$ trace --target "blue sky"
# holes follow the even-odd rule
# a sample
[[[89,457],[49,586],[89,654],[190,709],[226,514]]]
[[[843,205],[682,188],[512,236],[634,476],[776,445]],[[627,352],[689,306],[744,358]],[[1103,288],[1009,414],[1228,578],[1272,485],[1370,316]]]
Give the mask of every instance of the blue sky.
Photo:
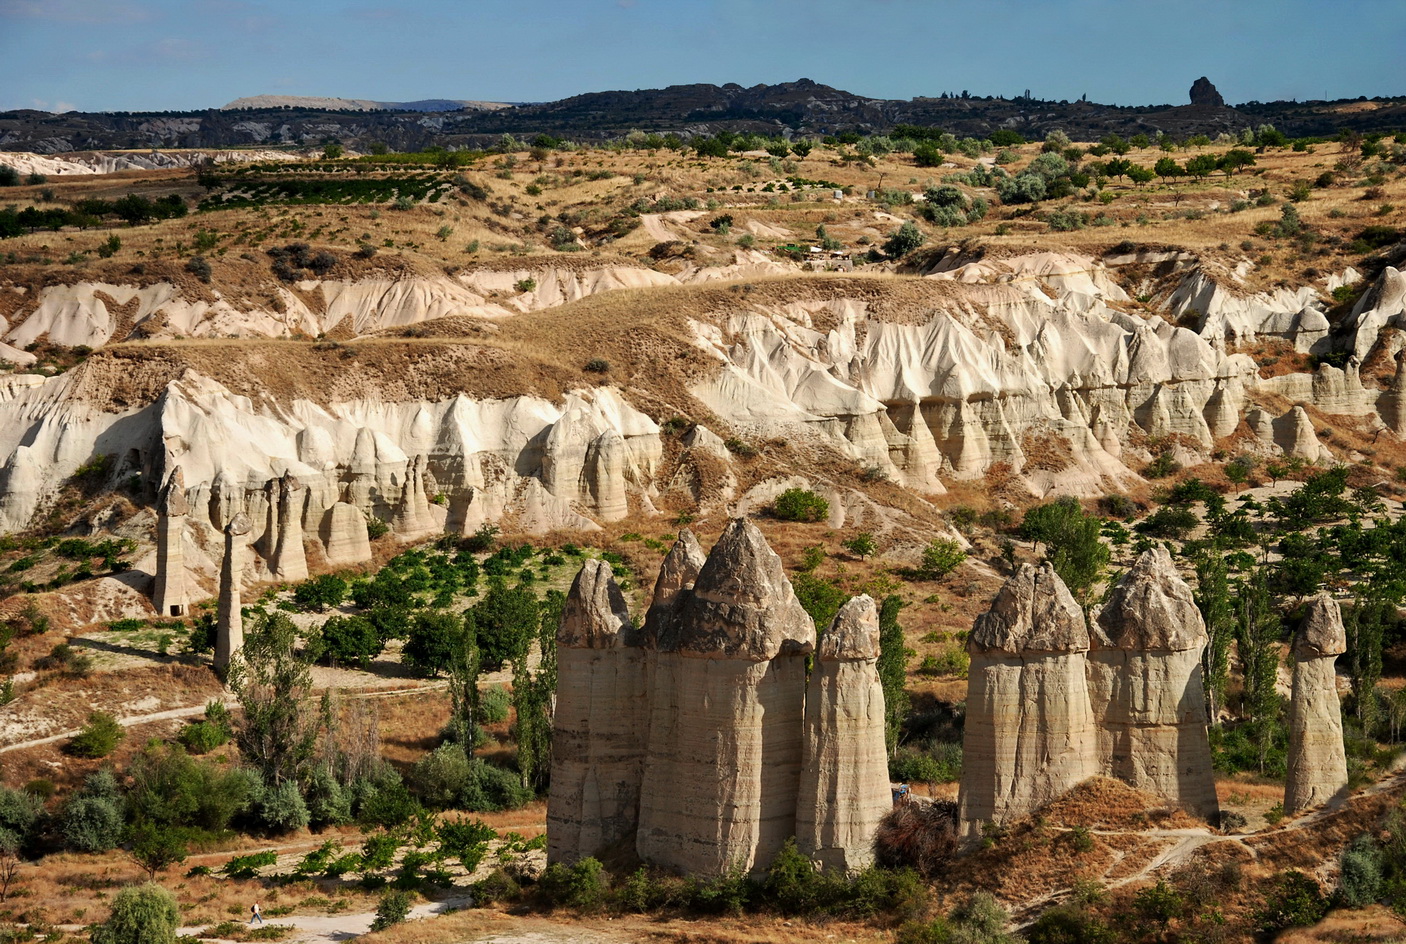
[[[772,83],[806,77],[860,94],[896,99],[966,89],[975,94],[1078,98],[1121,104],[1183,103],[1196,77],[1207,74],[1230,102],[1406,94],[1406,3],[1401,0],[1117,0],[472,0],[0,0],[0,108],[154,110],[203,108],[255,94],[322,95],[395,101],[435,97],[516,101],[550,100],[583,92],[697,82]]]

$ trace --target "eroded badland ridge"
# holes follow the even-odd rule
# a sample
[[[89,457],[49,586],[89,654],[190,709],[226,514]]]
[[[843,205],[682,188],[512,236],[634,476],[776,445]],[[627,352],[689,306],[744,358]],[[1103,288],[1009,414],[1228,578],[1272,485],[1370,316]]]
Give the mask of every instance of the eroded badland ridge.
[[[201,117],[182,151],[91,154],[106,131],[1,155],[0,330],[0,865],[25,894],[0,893],[0,925],[73,934],[92,920],[113,925],[148,874],[177,893],[179,921],[213,939],[242,939],[252,899],[297,942],[384,928],[367,940],[635,940],[655,936],[780,941],[833,933],[857,940],[1318,940],[1400,938],[1403,897],[1401,561],[1406,560],[1406,135],[1262,127],[1197,83],[1195,131],[999,134],[990,125],[898,130],[931,119],[798,82],[766,90],[666,90],[673,114],[717,106],[736,133],[630,134],[601,147],[552,137],[482,149],[358,152],[407,115],[343,111],[362,131],[308,152],[233,150]],[[874,115],[879,134],[809,135],[824,112]],[[532,107],[570,127],[606,105],[594,99]],[[508,110],[424,113],[415,122],[517,121]],[[945,114],[1013,105],[957,98],[930,105]],[[797,122],[755,115],[793,106]]]

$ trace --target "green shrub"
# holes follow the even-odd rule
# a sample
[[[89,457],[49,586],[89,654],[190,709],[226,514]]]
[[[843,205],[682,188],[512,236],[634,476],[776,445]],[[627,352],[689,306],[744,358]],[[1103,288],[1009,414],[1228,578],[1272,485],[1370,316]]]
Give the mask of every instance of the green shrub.
[[[220,872],[228,877],[238,879],[249,879],[257,876],[261,868],[276,865],[278,854],[273,849],[265,851],[233,857],[221,867]]]
[[[960,743],[940,742],[923,749],[911,748],[900,748],[889,761],[890,779],[895,782],[942,783],[958,782],[961,778],[963,759]]]
[[[468,873],[472,874],[478,866],[488,851],[488,843],[496,839],[497,835],[495,830],[478,820],[461,819],[456,821],[446,820],[439,823],[436,830],[441,852],[458,859]]]
[[[801,522],[815,522],[828,518],[829,502],[812,491],[799,488],[792,488],[785,491],[774,500],[772,508],[773,514],[781,520]]]
[[[123,888],[113,899],[108,919],[92,931],[92,944],[175,944],[181,920],[180,910],[175,896],[164,888],[153,883]]]
[[[69,801],[64,808],[61,829],[65,846],[78,852],[95,853],[111,850],[120,843],[125,824],[119,796],[88,793],[84,790]],[[111,773],[101,772],[111,779]]]
[[[1337,894],[1338,900],[1344,907],[1361,908],[1378,901],[1383,895],[1383,868],[1382,855],[1372,837],[1364,834],[1360,836],[1344,850],[1340,860],[1341,867],[1340,882]]]
[[[1271,882],[1263,907],[1255,912],[1254,919],[1257,929],[1266,934],[1272,935],[1287,928],[1311,926],[1321,920],[1327,912],[1329,904],[1316,880],[1295,869],[1277,874]]]
[[[477,715],[479,722],[487,724],[500,723],[508,720],[511,703],[511,694],[504,686],[492,686],[480,692],[477,710]]]
[[[315,828],[344,824],[352,820],[351,797],[328,765],[322,764],[313,770],[304,791],[304,798],[309,812],[309,824]]]
[[[1046,911],[1024,931],[1026,941],[1030,944],[1112,944],[1117,938],[1113,931],[1096,916],[1075,904],[1058,905]]]
[[[486,905],[512,901],[520,897],[523,889],[515,879],[501,868],[496,869],[483,879],[472,886],[473,897],[476,903]]]
[[[568,866],[562,863],[552,863],[542,874],[538,888],[545,902],[554,907],[567,907],[582,911],[597,911],[604,903],[608,885],[604,869],[598,860],[588,857]]]
[[[294,590],[293,599],[295,605],[302,611],[324,612],[328,609],[340,605],[346,597],[349,587],[346,579],[336,574],[323,574],[300,583]]]
[[[414,894],[408,890],[392,889],[383,894],[378,904],[375,917],[369,929],[373,932],[384,930],[407,919],[414,901]]]
[[[92,759],[104,757],[111,753],[125,736],[125,731],[112,714],[100,711],[90,713],[86,726],[68,743],[67,752],[75,756]]]
[[[264,789],[258,799],[257,816],[262,826],[271,833],[285,833],[306,827],[310,820],[310,813],[297,784],[290,780]]]
[[[203,755],[219,747],[228,741],[229,733],[220,726],[206,721],[200,721],[187,724],[178,735],[178,740],[192,754]]]
[[[922,580],[937,580],[946,576],[956,569],[968,556],[957,541],[946,539],[935,539],[927,544],[922,553],[921,561],[916,573]]]
[[[422,811],[422,806],[392,767],[382,767],[374,777],[358,780],[352,786],[352,805],[358,822],[364,826],[399,827]]]
[[[325,661],[333,665],[356,666],[365,669],[369,667],[370,662],[384,650],[386,640],[371,620],[363,616],[354,615],[350,616],[332,616],[323,623],[316,640],[316,655],[319,661]]]

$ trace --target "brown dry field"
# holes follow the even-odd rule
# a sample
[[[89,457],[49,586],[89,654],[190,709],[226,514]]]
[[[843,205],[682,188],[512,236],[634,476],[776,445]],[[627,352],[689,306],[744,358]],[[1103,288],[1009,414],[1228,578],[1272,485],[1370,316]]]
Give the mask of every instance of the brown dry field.
[[[256,266],[238,258],[255,242],[300,239],[346,251],[363,239],[384,249],[366,264],[345,260],[331,278],[372,272],[430,274],[480,265],[496,269],[552,264],[575,268],[642,258],[655,243],[643,227],[581,253],[561,253],[548,247],[536,219],[566,213],[591,230],[632,202],[667,195],[717,201],[717,206],[691,221],[667,223],[691,244],[700,265],[727,263],[748,223],[779,228],[807,241],[820,224],[852,248],[862,236],[879,243],[898,224],[884,216],[915,217],[912,207],[810,199],[794,203],[789,194],[738,193],[726,188],[756,186],[788,176],[761,154],[711,159],[664,152],[581,150],[536,162],[519,153],[511,179],[500,179],[495,155],[460,170],[490,192],[489,202],[508,211],[491,213],[484,204],[459,197],[405,211],[369,206],[274,206],[193,213],[185,219],[114,229],[124,244],[113,260],[44,267],[43,280],[73,281],[188,256],[200,229],[218,233],[221,242],[210,254],[217,284],[236,297],[241,284],[256,298],[262,261]],[[1400,224],[1406,216],[1406,187],[1398,170],[1377,187],[1356,185],[1371,165],[1334,142],[1303,152],[1273,149],[1257,155],[1258,164],[1227,179],[1219,173],[1203,181],[1153,182],[1140,187],[1114,179],[1104,190],[1114,196],[1109,205],[1076,197],[1041,203],[1041,211],[1065,206],[1113,219],[1114,225],[1055,233],[1021,207],[997,208],[980,224],[945,231],[920,223],[933,241],[981,246],[991,254],[1062,248],[1097,253],[1123,241],[1188,249],[1231,264],[1242,258],[1270,259],[1249,275],[1247,291],[1304,280],[1306,270],[1335,271],[1354,260],[1325,245],[1308,254],[1252,233],[1256,223],[1278,220],[1288,188],[1346,164],[1337,184],[1313,191],[1296,209],[1319,234],[1345,242],[1367,224]],[[838,152],[820,145],[807,157],[786,159],[800,177],[833,182],[862,193],[881,185],[914,192],[977,163],[961,156],[948,156],[949,167],[919,169],[906,154],[877,159],[873,167],[843,162]],[[205,196],[190,171],[171,170],[90,177],[53,177],[44,185],[7,188],[5,202],[41,206],[41,191],[50,190],[58,201],[115,197],[135,189],[153,196],[177,193],[193,203]],[[19,255],[93,253],[111,232],[101,231],[37,233],[6,241],[4,248]],[[1277,204],[1227,213],[1228,205],[1253,191],[1268,190]],[[718,235],[707,226],[708,219],[723,211],[734,215],[733,236]],[[1015,147],[1019,159],[1005,168],[1014,173],[1040,152],[1037,144]],[[1132,151],[1125,157],[1148,168],[1164,154],[1153,148]],[[1231,145],[1216,145],[1169,154],[1181,163],[1201,153],[1223,154]],[[609,171],[615,176],[596,181],[570,174]],[[33,274],[22,265],[8,268],[26,282]],[[454,231],[445,239],[436,236],[446,225]],[[780,241],[758,238],[759,248]]]

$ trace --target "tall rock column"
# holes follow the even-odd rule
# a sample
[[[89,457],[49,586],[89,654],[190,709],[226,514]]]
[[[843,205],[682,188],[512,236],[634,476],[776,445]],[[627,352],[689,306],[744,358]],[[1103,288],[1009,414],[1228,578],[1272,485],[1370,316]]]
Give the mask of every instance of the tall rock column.
[[[1329,802],[1345,790],[1348,782],[1340,704],[1337,690],[1335,661],[1346,649],[1346,638],[1339,607],[1328,594],[1321,594],[1310,600],[1307,616],[1295,639],[1293,653],[1295,658],[1290,709],[1290,730],[1284,811],[1290,814]]]
[[[233,657],[243,646],[241,582],[244,569],[247,538],[252,529],[249,519],[241,513],[235,515],[225,529],[224,555],[221,567],[217,614],[216,639],[213,664],[216,670],[222,672],[227,670]]]
[[[962,831],[973,835],[986,820],[998,823],[1024,816],[1050,802],[1097,772],[1095,752],[1097,741],[1086,678],[1086,652],[1090,644],[1084,614],[1051,564],[1024,564],[1000,589],[989,611],[976,620],[968,640],[970,663],[959,806]]]
[[[307,491],[299,480],[289,472],[280,478],[271,480],[266,488],[269,494],[270,516],[273,521],[273,533],[268,540],[269,553],[268,566],[270,573],[277,579],[291,581],[307,579],[308,571],[303,543],[303,507],[307,499]]]
[[[158,614],[164,616],[185,616],[189,603],[183,552],[183,539],[189,507],[186,497],[182,470],[178,465],[170,475],[158,496],[157,507],[157,560],[153,594],[153,605]]]
[[[635,837],[648,726],[644,656],[623,595],[612,576],[610,565],[602,560],[588,560],[573,582],[558,630],[558,682],[553,724],[551,788],[547,809],[549,861],[572,863]]]
[[[1158,795],[1200,816],[1213,818],[1218,812],[1207,730],[1201,658],[1207,639],[1204,623],[1189,586],[1179,577],[1166,548],[1159,546],[1145,551],[1111,591],[1107,604],[1095,614],[1090,633],[1089,688],[1099,733],[1098,756],[1101,773]]]
[[[735,866],[751,872],[765,869],[795,829],[802,757],[802,731],[806,680],[805,657],[814,647],[815,627],[796,597],[781,562],[755,526],[740,518],[728,524],[699,574],[692,591],[679,593],[670,630],[679,662],[673,683],[677,707],[672,739],[661,744],[652,728],[645,772],[637,850],[645,862],[689,874],[722,876]],[[654,677],[653,693],[666,678],[662,670]]]
[[[390,522],[391,528],[400,538],[410,540],[435,532],[435,522],[429,511],[429,502],[424,481],[428,465],[426,456],[421,454],[408,464],[404,484],[396,511]]]
[[[845,603],[819,642],[817,660],[810,675],[805,704],[804,751],[795,835],[800,851],[828,867],[854,871],[873,863],[873,841],[881,819],[892,809],[885,739],[885,702],[876,663],[879,655],[879,612],[873,598],[862,594]]]

